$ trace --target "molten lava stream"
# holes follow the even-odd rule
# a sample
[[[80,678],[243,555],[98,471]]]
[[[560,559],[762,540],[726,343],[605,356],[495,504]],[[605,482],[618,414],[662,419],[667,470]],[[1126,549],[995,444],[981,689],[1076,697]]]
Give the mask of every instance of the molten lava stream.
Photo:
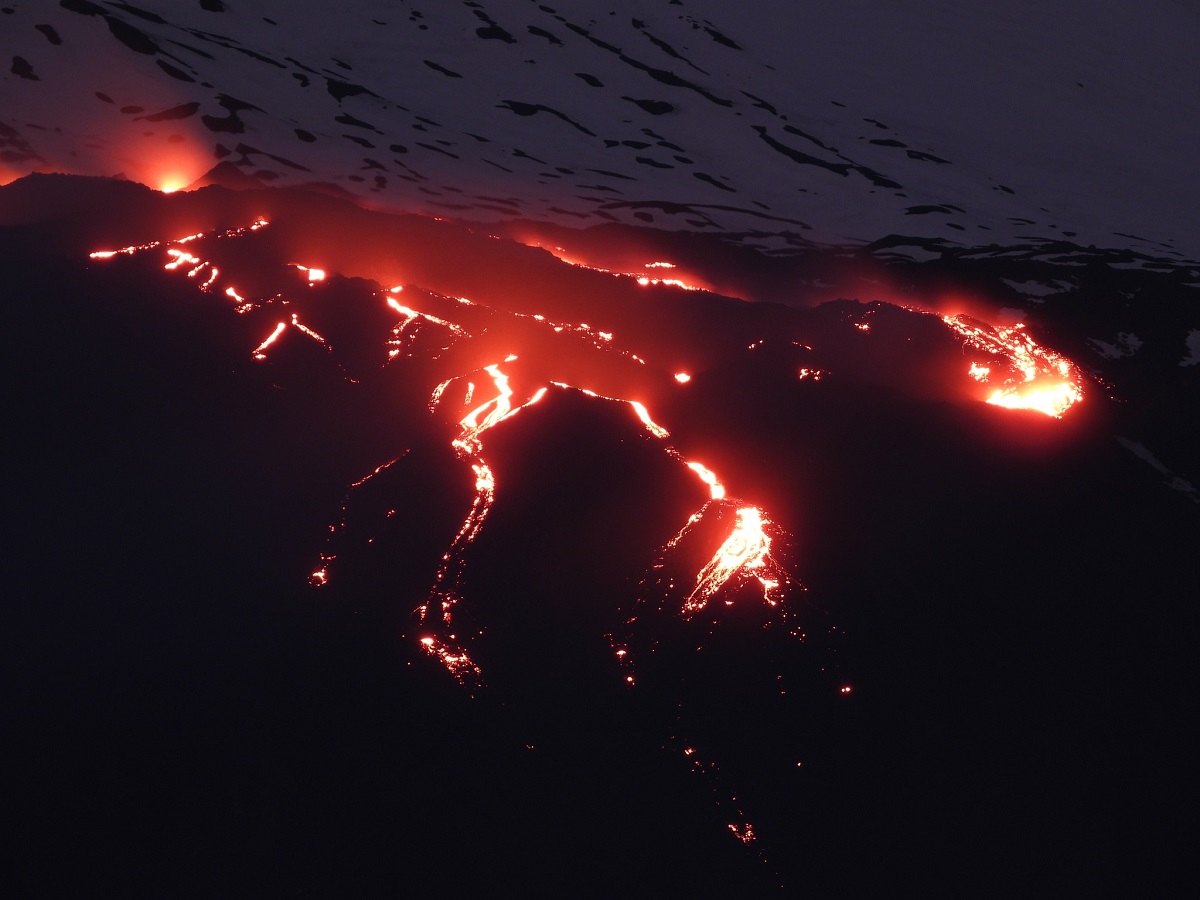
[[[514,406],[508,377],[496,363],[482,369],[491,379],[496,395],[468,411],[459,421],[459,434],[452,442],[456,455],[468,461],[475,476],[475,498],[460,528],[443,556],[428,598],[416,611],[421,627],[438,629],[441,634],[421,636],[420,642],[425,651],[438,659],[460,683],[472,687],[482,687],[482,670],[471,659],[458,635],[453,632],[454,609],[461,597],[465,571],[465,554],[478,535],[494,503],[496,486],[493,472],[481,456],[483,433],[543,398],[547,390],[544,386],[522,404]],[[437,386],[431,397],[430,406],[435,409],[443,401],[452,379]],[[468,381],[463,397],[463,405],[469,405],[474,398],[475,384]]]

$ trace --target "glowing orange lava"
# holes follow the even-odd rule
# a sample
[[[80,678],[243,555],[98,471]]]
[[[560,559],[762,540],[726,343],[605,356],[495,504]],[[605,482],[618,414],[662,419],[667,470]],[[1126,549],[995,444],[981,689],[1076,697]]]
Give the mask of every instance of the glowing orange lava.
[[[732,579],[755,579],[761,587],[764,601],[771,606],[777,605],[779,599],[774,593],[786,577],[770,555],[771,541],[765,530],[766,520],[758,507],[744,507],[737,510],[737,523],[729,536],[697,576],[695,587],[683,603],[683,614],[691,615],[703,609],[714,595]]]
[[[287,322],[279,322],[271,333],[257,346],[253,352],[253,358],[260,361],[265,360],[267,356],[265,351],[273,345],[280,337],[287,327]]]
[[[447,669],[461,684],[476,683],[482,674],[482,670],[478,667],[464,651],[432,637],[424,637],[419,641],[425,651],[439,660]]]
[[[725,488],[718,480],[715,474],[705,466],[697,462],[692,461],[687,463],[687,467],[697,473],[701,480],[709,486],[711,499],[716,500],[724,499],[725,493]]]
[[[311,268],[298,264],[294,267],[306,274],[307,280],[311,283],[326,280],[326,271],[319,268]]]
[[[666,429],[656,423],[650,416],[645,406],[641,403],[637,401],[628,401],[630,405],[635,411],[638,417],[648,431],[656,437],[662,439],[668,438],[671,434]]]
[[[1005,327],[993,327],[965,315],[942,317],[945,323],[964,338],[964,342],[984,358],[971,360],[967,375],[982,384],[993,386],[991,393],[985,398],[987,403],[1007,408],[1032,410],[1057,418],[1083,399],[1082,375],[1070,361],[1055,352],[1039,346],[1021,324]]]
[[[494,503],[496,487],[492,470],[481,457],[483,433],[527,407],[541,400],[548,388],[542,387],[523,403],[514,406],[508,377],[496,363],[483,369],[491,378],[495,393],[492,398],[468,411],[459,421],[459,434],[451,443],[457,455],[469,460],[474,477],[475,496],[470,509],[442,559],[427,600],[416,610],[421,624],[429,623],[431,610],[438,610],[443,628],[449,628],[453,620],[453,611],[460,599],[465,569],[465,552],[477,537]],[[471,659],[454,634],[438,639],[426,637],[421,640],[427,651],[439,658],[454,677],[462,683],[478,687],[482,685],[482,671]],[[431,410],[437,407],[454,378],[436,386],[430,401]],[[463,404],[471,404],[475,391],[474,382],[467,382]],[[505,362],[517,359],[510,355]]]
[[[551,253],[560,261],[569,265],[619,277],[634,278],[639,286],[667,285],[690,291],[706,290],[707,288],[673,277],[665,278],[649,273],[644,270],[659,269],[677,270],[678,266],[670,262],[658,261],[641,264],[643,271],[617,271],[584,262],[572,256],[561,246],[551,246],[535,241],[523,241],[528,246],[538,247]]]
[[[544,397],[550,387],[527,388],[510,380],[507,364],[517,359],[511,354],[501,361],[445,379],[430,391],[429,412],[450,408],[458,428],[450,442],[458,461],[469,466],[474,493],[459,526],[443,553],[427,594],[416,610],[420,651],[436,660],[456,681],[472,690],[483,687],[483,668],[476,661],[476,642],[483,631],[463,631],[460,603],[464,595],[468,550],[479,536],[497,497],[496,475],[483,457],[486,433]],[[681,552],[679,590],[671,582],[668,615],[691,619],[720,595],[731,606],[744,586],[759,594],[772,610],[780,605],[785,591],[795,585],[772,554],[773,541],[786,538],[760,507],[727,497],[726,487],[712,470],[667,444],[662,451],[696,476],[707,489],[708,497],[662,552],[669,552],[690,534],[702,547],[696,556]],[[248,300],[213,263],[202,258],[204,242],[185,247],[204,238],[232,236],[267,226],[266,220],[257,218],[251,226],[214,235],[194,234],[163,244],[159,242],[90,254],[96,261],[157,248],[167,272],[186,274],[201,291],[228,298],[238,313],[264,310],[278,300],[283,306],[295,301],[297,275],[290,275],[291,301],[281,293]],[[400,302],[401,285],[376,295],[399,319],[390,319],[389,360],[400,354],[420,324],[436,325],[457,337],[470,337],[462,325]],[[290,328],[328,348],[326,338],[303,321],[304,306],[299,302],[272,324],[255,320],[255,327],[272,328],[251,352],[253,359],[262,362]],[[583,322],[549,322],[542,315],[511,312],[514,317],[533,320],[541,327],[577,335],[605,354],[619,354],[644,365],[640,357],[614,347],[614,334]],[[671,433],[640,400],[624,396],[610,397],[561,382],[550,383],[594,398],[627,405],[650,440],[670,441]],[[696,290],[679,279],[657,277],[675,265],[656,261],[629,275],[644,285],[664,284]],[[731,798],[726,798],[728,829],[741,843],[755,842],[754,829]],[[314,587],[328,585],[337,556],[330,546],[307,576]],[[628,648],[613,642],[626,684],[636,684]],[[329,276],[323,269],[289,263],[312,287]],[[693,768],[713,778],[716,761],[701,762],[692,746],[684,750]],[[349,485],[347,495],[396,462],[399,456]],[[340,524],[329,525],[332,536],[346,530],[346,506]],[[673,382],[687,385],[692,375],[677,371]],[[669,372],[650,372],[669,386]],[[454,298],[466,306],[476,305],[466,298]],[[696,571],[697,564],[711,552],[711,557]]]

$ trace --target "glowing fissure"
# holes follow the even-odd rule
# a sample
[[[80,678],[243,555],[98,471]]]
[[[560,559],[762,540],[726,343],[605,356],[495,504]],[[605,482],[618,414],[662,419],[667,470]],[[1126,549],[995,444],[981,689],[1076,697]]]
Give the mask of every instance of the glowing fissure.
[[[341,518],[336,522],[328,525],[328,546],[332,547],[337,538],[346,527],[348,507],[352,493],[392,466],[407,454],[407,450],[403,454],[377,466],[370,472],[349,484],[341,509]],[[309,576],[309,584],[315,587],[323,587],[330,582],[330,565],[338,558],[334,552],[321,552],[318,567]]]
[[[421,626],[430,625],[434,617],[439,618],[443,631],[452,628],[454,608],[460,600],[466,565],[465,555],[468,547],[475,541],[494,503],[496,487],[494,473],[481,456],[483,433],[543,398],[548,388],[542,387],[523,403],[514,406],[508,377],[496,363],[483,368],[492,381],[496,393],[492,398],[468,411],[459,421],[459,434],[451,443],[459,459],[469,460],[473,474],[475,495],[471,508],[443,556],[427,600],[416,610]],[[450,673],[462,684],[477,688],[482,686],[482,669],[473,662],[455,633],[441,636],[424,635],[421,639],[422,648],[442,662]],[[432,411],[441,402],[448,387],[456,379],[449,379],[434,388],[429,405]],[[468,381],[463,403],[468,406],[472,401],[476,385]],[[513,361],[517,357],[509,356],[505,361]]]
[[[293,313],[291,317],[291,325],[299,330],[311,338],[322,344],[326,344],[325,338],[315,331],[300,322],[296,313]]]
[[[555,246],[548,246],[534,242],[526,246],[535,246],[548,251],[560,261],[568,265],[618,277],[634,278],[640,286],[667,285],[689,291],[699,291],[705,289],[676,278],[664,278],[642,272],[620,272],[582,262],[569,256],[563,248]],[[661,261],[642,264],[644,269],[678,269],[675,264]]]
[[[287,327],[287,322],[279,322],[271,334],[266,337],[255,349],[252,354],[254,359],[259,360],[265,360],[267,356],[265,351],[273,345],[280,337]]]
[[[542,314],[531,314],[510,310],[506,313],[516,318],[528,318],[548,327],[556,333],[568,332],[585,337],[592,346],[601,350],[612,350],[611,345],[614,341],[615,336],[613,332],[594,329],[587,323],[567,323],[550,321]],[[640,357],[625,350],[618,350],[620,354],[640,364],[646,364]]]
[[[449,329],[456,334],[462,335],[466,333],[459,325],[431,314],[422,312],[401,304],[392,297],[388,297],[386,301],[388,306],[405,317],[405,325],[414,320],[419,318]]]
[[[716,806],[733,819],[726,822],[726,827],[732,835],[749,848],[763,863],[767,861],[762,849],[757,843],[757,835],[753,825],[749,820],[735,792],[729,789],[718,765],[714,760],[704,760],[696,747],[688,743],[681,743],[681,737],[677,734],[671,737],[670,744],[681,751],[691,773],[704,779],[713,796]]]
[[[133,255],[139,252],[161,246],[163,242],[155,241],[140,245],[133,245],[122,248],[118,250],[107,250],[95,251],[89,254],[89,258],[94,259],[107,260],[119,255]]]
[[[964,339],[965,344],[988,358],[971,360],[968,370],[968,377],[995,388],[986,399],[987,403],[1005,408],[1033,410],[1058,419],[1083,398],[1082,376],[1077,368],[1063,356],[1038,345],[1021,324],[1005,327],[992,327],[964,315],[942,317],[943,321]]]
[[[168,260],[163,266],[164,270],[174,272],[187,268],[186,276],[194,279],[207,268],[209,272],[208,278],[199,285],[201,291],[209,293],[220,275],[220,270],[210,262],[181,249],[177,245],[191,243],[206,237],[229,238],[266,227],[269,223],[266,219],[259,217],[249,226],[227,230],[215,235],[199,232],[168,242],[166,252]],[[299,320],[298,313],[291,313],[290,322],[284,321],[278,322],[270,334],[251,351],[252,358],[259,362],[267,359],[267,352],[280,338],[289,325],[310,338],[327,347],[327,342],[322,335]],[[162,246],[162,242],[151,242],[146,244],[127,247],[114,251],[95,251],[88,256],[94,259],[109,259],[119,254],[129,255]],[[236,312],[244,314],[259,306],[243,297],[234,286],[226,286],[223,294],[234,302]],[[293,264],[296,269],[304,273],[310,285],[327,277],[324,270]]]

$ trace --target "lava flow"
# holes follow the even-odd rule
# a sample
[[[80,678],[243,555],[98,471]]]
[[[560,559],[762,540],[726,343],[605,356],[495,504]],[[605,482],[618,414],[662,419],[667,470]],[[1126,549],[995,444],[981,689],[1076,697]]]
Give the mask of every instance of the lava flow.
[[[712,380],[719,354],[763,353],[759,334],[735,331],[694,339],[686,329],[665,335],[637,302],[667,295],[666,290],[644,292],[630,283],[694,289],[678,279],[658,277],[672,265],[653,262],[629,274],[609,273],[621,287],[611,310],[597,303],[591,311],[612,315],[595,326],[573,321],[559,304],[557,323],[531,310],[488,306],[486,296],[468,299],[415,286],[400,300],[405,285],[371,291],[369,301],[388,323],[382,335],[371,330],[369,339],[381,345],[380,365],[418,379],[430,414],[452,412],[450,448],[473,482],[473,496],[415,612],[417,646],[472,692],[484,686],[484,670],[475,647],[484,630],[464,627],[468,556],[497,500],[497,479],[484,454],[489,432],[558,389],[627,407],[647,439],[700,482],[707,496],[670,539],[659,547],[625,601],[614,604],[610,643],[625,683],[637,684],[634,655],[653,652],[652,620],[656,614],[704,642],[724,610],[737,617],[757,609],[773,625],[793,614],[786,601],[804,588],[785,566],[791,539],[763,507],[734,496],[715,472],[675,445],[671,430],[653,416],[650,405],[688,422]],[[325,334],[340,345],[339,328],[321,315],[327,292],[338,289],[336,257],[321,258],[329,270],[287,262],[273,268],[282,290],[274,294],[260,285],[246,297],[204,252],[218,245],[200,240],[234,238],[268,225],[259,218],[249,227],[92,253],[99,261],[155,250],[164,254],[163,270],[192,280],[202,293],[227,298],[253,334],[252,365],[289,352],[290,334],[314,341],[336,356]],[[964,316],[942,318],[972,352],[967,374],[992,390],[985,400],[996,406],[1036,410],[1058,418],[1082,399],[1081,374],[1067,359],[1038,346],[1022,327],[994,328]],[[789,386],[804,381],[804,390],[837,390],[836,379],[824,369],[806,365],[789,369]],[[331,544],[308,579],[315,587],[329,583],[346,516],[330,528]],[[753,844],[756,832],[731,795],[719,804],[737,818],[727,826],[739,842]],[[882,333],[865,322],[856,323],[855,341],[873,341]],[[797,339],[811,322],[804,311],[790,310]],[[653,354],[669,347],[679,354],[668,366],[655,367]],[[402,454],[349,486],[349,493],[403,458]],[[416,339],[426,329],[449,337],[439,345]],[[684,752],[694,766],[700,765],[696,747],[689,741]],[[689,307],[671,306],[671,316],[693,315]],[[783,640],[802,639],[798,629],[780,633]],[[541,372],[531,385],[520,381],[530,371]],[[716,772],[715,760],[701,767],[707,775]],[[792,346],[811,354],[813,348],[793,340]],[[478,365],[511,350],[501,361]],[[593,274],[578,272],[577,277],[594,281]],[[570,265],[605,272],[572,260]],[[631,351],[644,351],[651,363]]]
[[[418,620],[423,627],[432,627],[440,618],[439,628],[446,633],[440,637],[425,635],[419,641],[429,655],[437,657],[460,683],[478,688],[482,683],[482,669],[473,662],[456,634],[448,633],[453,624],[453,610],[461,598],[466,549],[477,537],[495,501],[495,480],[492,471],[480,454],[483,448],[482,437],[483,433],[541,399],[548,389],[542,388],[522,404],[514,406],[508,376],[503,373],[497,363],[482,369],[491,379],[496,395],[467,412],[459,422],[459,435],[452,441],[457,457],[469,461],[475,477],[475,495],[472,505],[461,526],[444,554],[428,599],[417,610]],[[430,404],[432,408],[444,401],[446,390],[454,378],[435,387]],[[476,386],[468,381],[464,393],[463,404],[471,404]],[[436,609],[436,616],[431,616],[431,608]],[[510,356],[505,362],[516,360]]]
[[[1064,357],[1037,344],[1021,324],[1005,327],[993,327],[965,315],[942,317],[945,323],[964,338],[965,343],[984,357],[970,362],[968,374],[980,383],[995,387],[986,398],[987,403],[1007,408],[1032,410],[1057,418],[1083,399],[1082,378],[1076,367]]]

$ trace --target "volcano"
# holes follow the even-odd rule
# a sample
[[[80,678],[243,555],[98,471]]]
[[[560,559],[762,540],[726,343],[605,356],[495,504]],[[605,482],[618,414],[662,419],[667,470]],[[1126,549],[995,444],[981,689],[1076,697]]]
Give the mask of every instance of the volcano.
[[[1097,15],[1067,3],[1007,16],[923,1],[896,11],[861,2],[818,11],[765,3],[744,14],[711,2],[344,4],[61,0],[0,7],[11,62],[0,105],[0,256],[7,335],[10,561],[4,676],[13,896],[90,894],[102,883],[131,896],[372,894],[462,890],[489,896],[727,896],[1076,893],[1175,885],[1189,866],[1188,813],[1199,451],[1186,417],[1200,399],[1200,256],[1189,154],[1198,118],[1161,88],[1194,75],[1195,15],[1173,3]]]

